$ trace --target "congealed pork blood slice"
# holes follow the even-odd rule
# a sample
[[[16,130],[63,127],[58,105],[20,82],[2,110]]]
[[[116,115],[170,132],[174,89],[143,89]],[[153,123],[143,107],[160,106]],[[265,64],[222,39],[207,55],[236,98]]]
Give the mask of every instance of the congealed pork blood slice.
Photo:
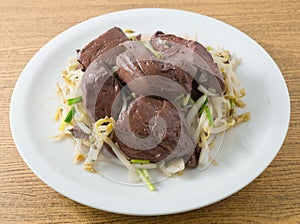
[[[182,38],[171,34],[165,34],[161,31],[157,31],[151,38],[150,42],[154,49],[161,52],[165,57],[165,61],[173,64],[181,68],[190,74],[197,82],[210,90],[214,91],[220,95],[224,90],[225,86],[223,77],[217,66],[214,62],[212,57],[205,47],[196,41],[188,40]]]
[[[162,62],[157,60],[151,51],[145,47],[142,43],[136,41],[132,42],[129,41],[122,44],[127,50],[118,56],[116,60],[116,64],[118,69],[118,75],[121,80],[128,84],[128,86],[134,93],[142,95],[146,95],[150,89],[153,93],[157,93],[161,92],[162,95],[171,95],[175,97],[175,98],[182,94],[184,91],[190,92],[192,88],[192,84],[193,78],[188,74],[180,68],[170,63]],[[157,82],[155,78],[151,79],[143,78],[147,76],[157,76]],[[172,85],[172,83],[176,84],[178,85]],[[134,80],[131,84],[130,82]],[[183,88],[179,87],[182,86]]]
[[[127,36],[126,35],[121,29],[117,27],[113,27],[106,32],[95,39],[86,45],[82,50],[78,51],[77,52],[77,59],[81,66],[78,67],[82,69],[82,71],[85,71],[91,63],[105,52],[107,53],[104,55],[105,59],[103,58],[104,61],[111,66],[115,65],[116,56],[124,50],[122,47],[119,47],[119,43],[120,44],[128,40]]]
[[[111,110],[114,100],[120,101],[119,97],[115,99],[119,92],[121,87],[117,79],[115,78],[111,69],[108,65],[99,58],[98,58],[88,67],[83,76],[81,86],[83,103],[86,109],[88,114],[93,121],[97,121],[97,120],[106,116],[111,116]]]
[[[113,141],[117,142],[121,150],[131,159],[144,159],[149,160],[152,162],[157,162],[164,159],[169,160],[182,157],[187,161],[191,156],[196,146],[189,134],[185,124],[185,120],[181,118],[181,116],[174,105],[168,101],[145,96],[140,96],[129,105],[128,109],[119,116],[114,129]],[[165,125],[165,132],[160,131],[163,125]],[[155,145],[151,149],[151,144]],[[154,139],[156,142],[151,141]],[[151,135],[153,138],[149,138]]]
[[[116,60],[116,63],[118,71],[118,75],[121,80],[127,83],[139,77],[146,75],[157,74],[160,70],[160,64],[150,50],[141,44],[142,43],[129,41],[122,44],[126,49],[126,51],[118,56]]]

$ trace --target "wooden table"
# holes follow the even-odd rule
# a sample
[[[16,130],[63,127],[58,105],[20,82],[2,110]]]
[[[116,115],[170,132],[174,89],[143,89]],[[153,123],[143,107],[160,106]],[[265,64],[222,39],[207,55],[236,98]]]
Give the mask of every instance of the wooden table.
[[[0,91],[0,210],[0,223],[145,223],[245,223],[300,223],[300,94],[300,0],[250,0],[246,1],[238,0],[229,0],[225,1],[217,0],[203,1],[191,0],[171,1],[139,0],[98,1],[58,0],[54,1],[16,0],[1,0],[0,5]],[[182,9],[207,15],[221,20],[241,30],[250,36],[265,48],[274,59],[283,73],[289,89],[291,100],[291,117],[289,130],[285,141],[279,153],[263,174],[241,191],[222,201],[207,207],[193,211],[175,215],[152,217],[136,217],[109,213],[84,206],[64,197],[47,186],[33,174],[20,157],[12,139],[9,124],[9,107],[11,95],[15,84],[22,70],[31,58],[42,46],[59,33],[72,26],[89,18],[115,11],[142,7],[158,7]]]

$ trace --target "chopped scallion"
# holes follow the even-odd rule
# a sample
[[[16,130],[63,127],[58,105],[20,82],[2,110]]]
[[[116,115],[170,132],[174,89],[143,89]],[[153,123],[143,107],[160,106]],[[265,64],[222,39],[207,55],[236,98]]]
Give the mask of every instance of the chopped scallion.
[[[142,169],[144,176],[148,179],[150,179],[150,175],[148,171],[146,170],[148,169]]]
[[[149,179],[145,176],[144,172],[140,169],[136,169],[136,171],[144,183],[146,183],[146,184],[148,187],[150,191],[156,190],[155,189],[155,187],[154,186]]]
[[[209,121],[209,125],[212,126],[213,124],[213,122],[212,115],[208,106],[206,105],[204,109],[205,109],[206,114]]]
[[[71,122],[73,117],[76,112],[74,105],[68,113],[64,121],[64,122],[69,123]]]
[[[207,97],[204,103],[200,109],[199,111],[199,115],[200,115],[205,111],[206,114],[209,121],[209,124],[210,126],[214,124],[213,123],[212,115],[208,106],[208,102]]]
[[[82,96],[78,96],[80,97],[72,98],[68,99],[68,105],[71,105],[76,104],[82,102]]]
[[[205,109],[205,107],[206,107],[208,102],[207,97],[206,99],[199,111],[199,115],[201,115]]]
[[[131,159],[130,162],[134,164],[149,164],[150,162],[150,160],[136,159]]]

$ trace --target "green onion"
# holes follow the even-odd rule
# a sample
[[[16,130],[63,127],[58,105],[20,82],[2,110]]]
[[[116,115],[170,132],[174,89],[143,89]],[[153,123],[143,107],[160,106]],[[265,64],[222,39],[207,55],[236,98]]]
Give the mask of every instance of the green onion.
[[[149,164],[150,162],[150,160],[136,159],[131,159],[130,162],[134,164]]]
[[[199,111],[199,115],[201,115],[205,109],[205,107],[206,107],[208,102],[207,97],[206,99]]]
[[[155,189],[155,187],[154,186],[149,179],[145,176],[144,172],[140,169],[136,169],[136,171],[140,177],[143,181],[148,187],[150,191],[156,190]]]
[[[148,179],[150,179],[150,175],[148,171],[146,170],[148,169],[142,169],[144,176]]]
[[[64,122],[69,123],[70,123],[73,117],[76,112],[74,105],[68,113],[64,121]]]
[[[206,105],[204,109],[205,109],[206,114],[209,121],[209,125],[212,126],[213,124],[212,114],[211,114],[210,110],[207,105]]]
[[[82,102],[82,96],[78,96],[80,97],[72,98],[68,99],[68,105],[71,105],[76,104]]]
[[[201,115],[203,112],[204,110],[206,113],[207,117],[209,121],[209,125],[211,126],[213,125],[213,121],[211,112],[208,106],[208,102],[207,97],[204,103],[200,109],[199,111],[199,115]]]

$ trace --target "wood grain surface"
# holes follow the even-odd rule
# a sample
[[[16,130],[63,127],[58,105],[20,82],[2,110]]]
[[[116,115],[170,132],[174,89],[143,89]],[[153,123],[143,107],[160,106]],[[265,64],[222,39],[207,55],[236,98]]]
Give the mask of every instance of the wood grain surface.
[[[172,1],[140,0],[117,0],[88,1],[70,0],[42,1],[0,0],[0,133],[0,223],[152,223],[300,223],[300,90],[300,0],[228,0],[224,1],[218,0],[203,1],[189,0]],[[289,130],[285,141],[279,153],[269,167],[254,181],[236,194],[213,205],[185,213],[173,215],[152,217],[139,217],[114,214],[90,208],[75,202],[61,195],[50,188],[35,176],[21,158],[12,139],[9,122],[9,111],[11,95],[16,82],[21,72],[27,63],[40,48],[59,33],[72,26],[87,19],[107,13],[120,10],[146,7],[157,7],[181,9],[199,13],[219,19],[241,30],[250,36],[265,48],[279,66],[288,85],[291,101],[291,116]]]

